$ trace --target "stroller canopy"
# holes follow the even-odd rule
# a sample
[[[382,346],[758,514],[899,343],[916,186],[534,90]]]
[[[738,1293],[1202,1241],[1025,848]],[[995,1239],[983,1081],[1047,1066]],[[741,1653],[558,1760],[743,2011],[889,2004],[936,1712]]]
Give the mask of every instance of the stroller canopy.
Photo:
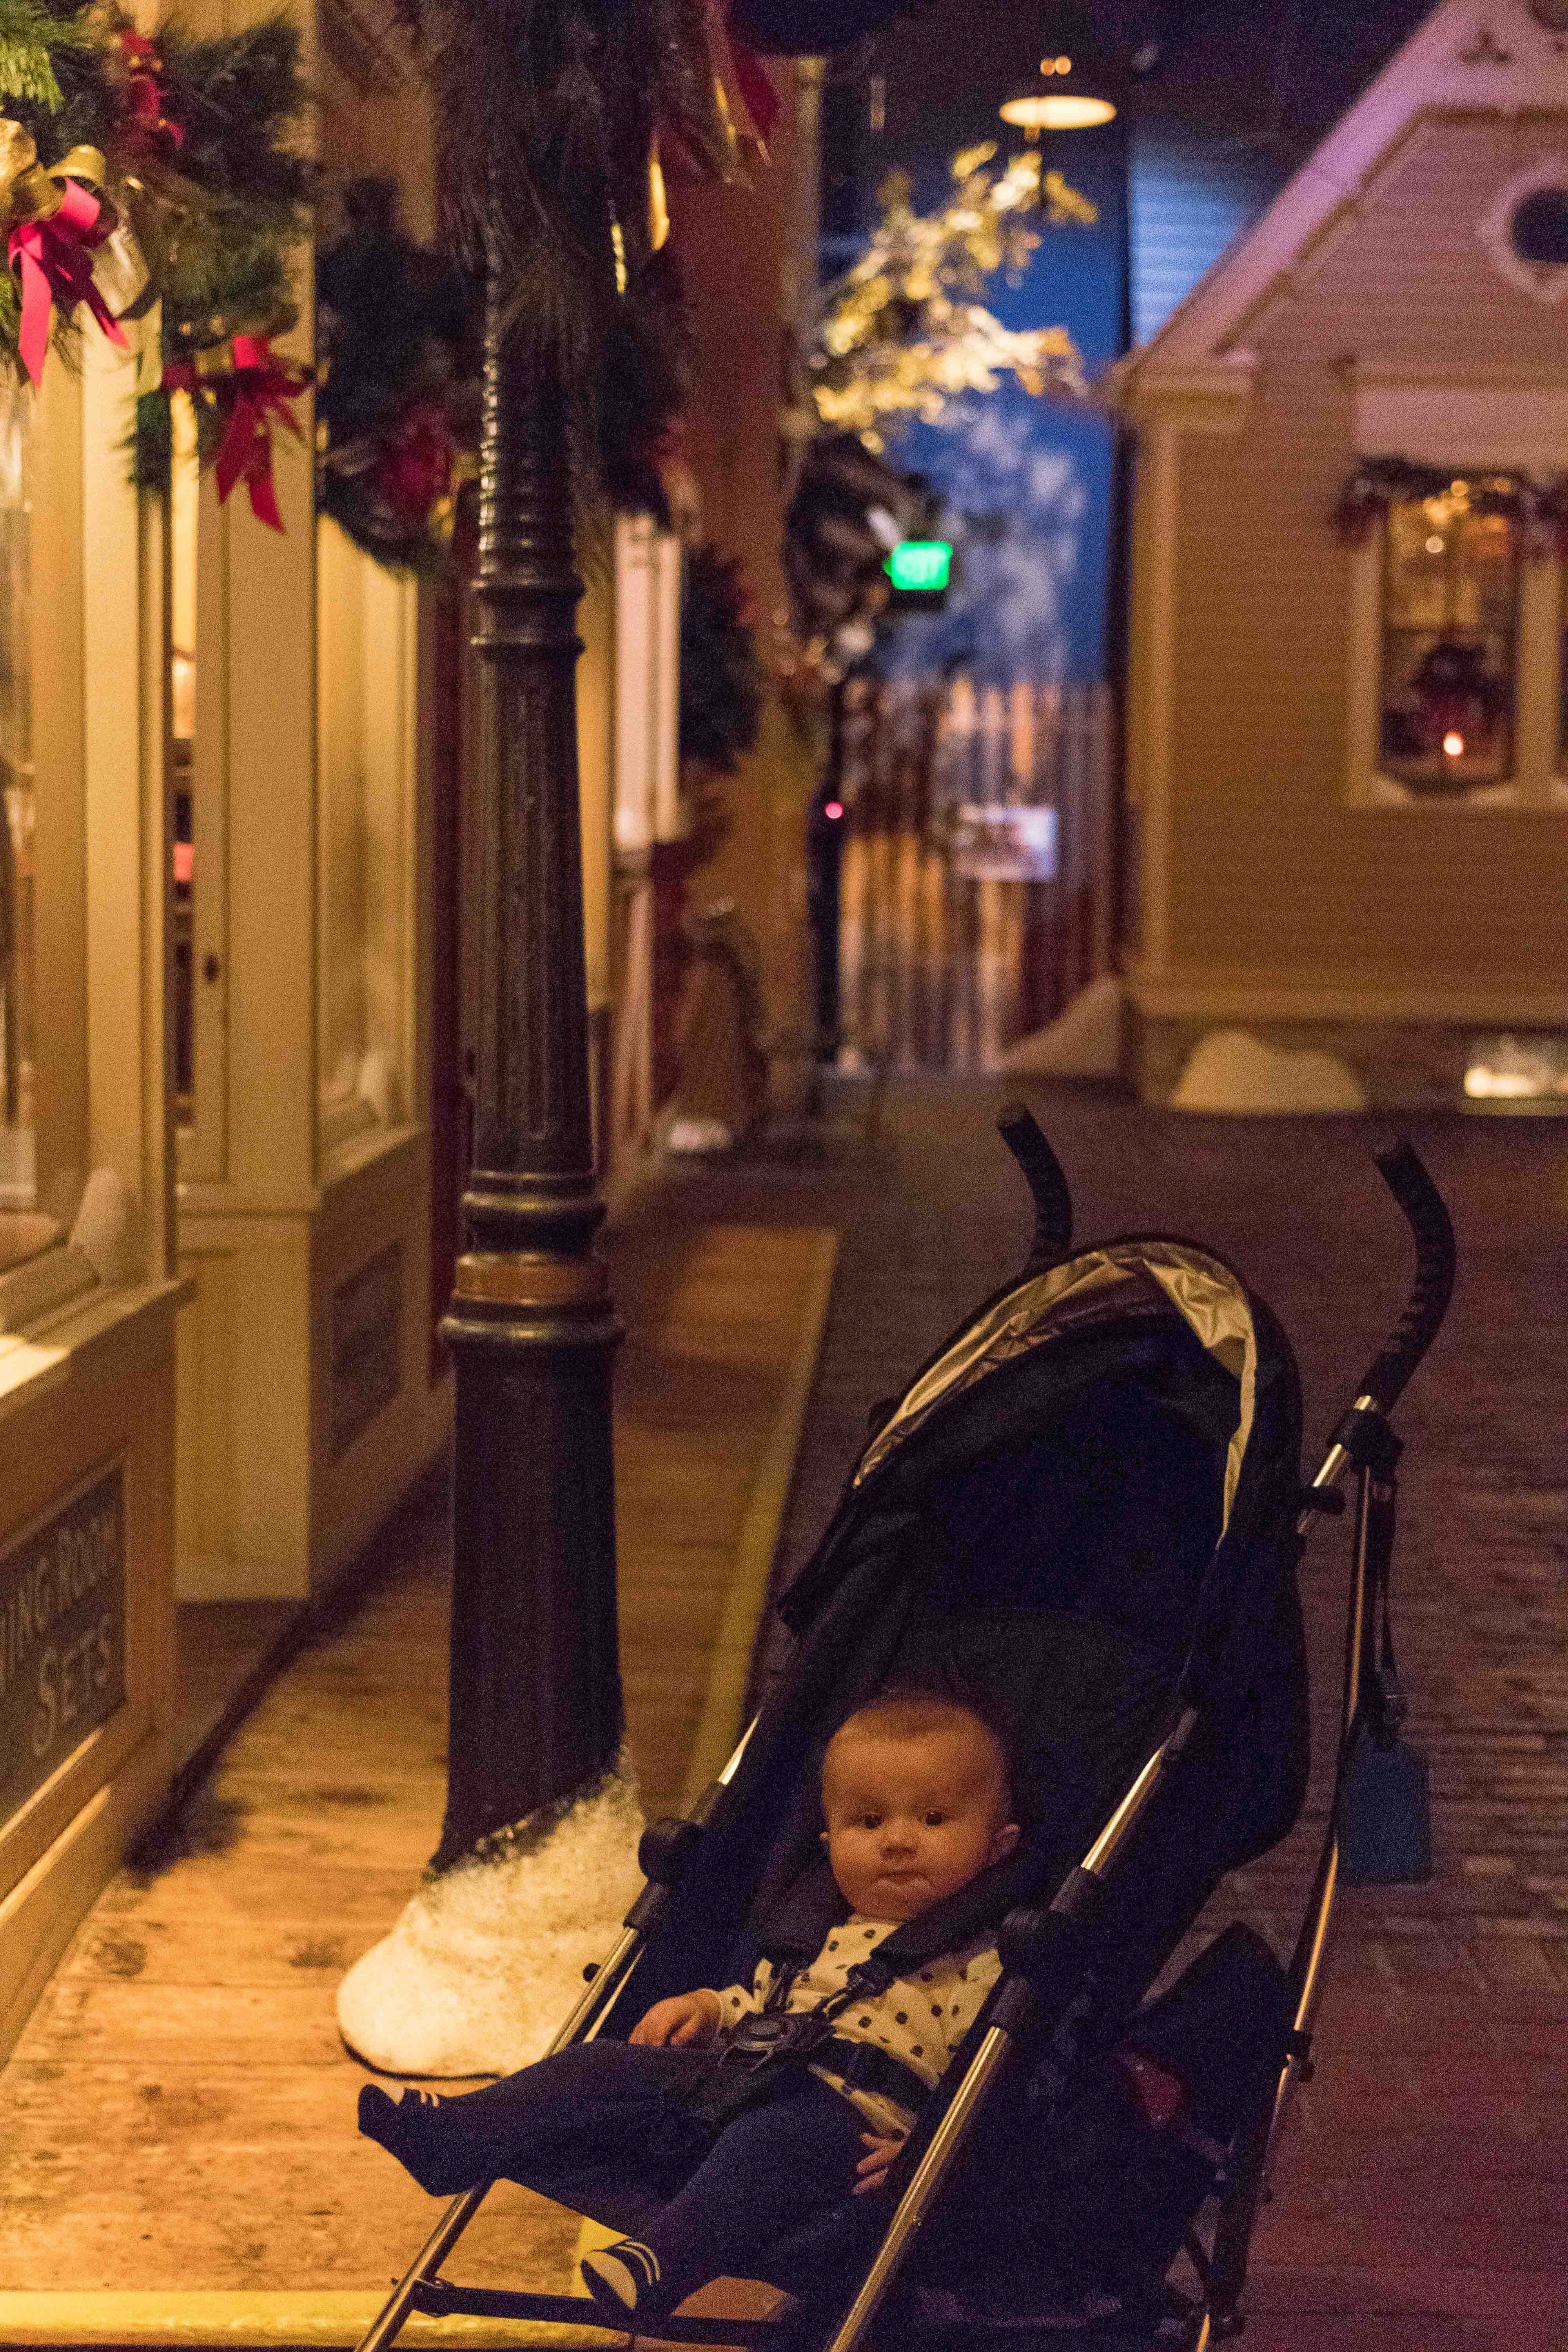
[[[980,1312],[919,1376],[870,1443],[851,1478],[857,1488],[944,1402],[961,1394],[991,1371],[1052,1339],[1089,1314],[1126,1311],[1148,1301],[1150,1283],[1156,1285],[1216,1362],[1237,1384],[1237,1419],[1226,1450],[1221,1518],[1228,1515],[1251,1426],[1257,1372],[1257,1342],[1250,1303],[1239,1281],[1221,1263],[1185,1244],[1155,1240],[1141,1245],[1111,1244],[1077,1256],[1011,1288]]]

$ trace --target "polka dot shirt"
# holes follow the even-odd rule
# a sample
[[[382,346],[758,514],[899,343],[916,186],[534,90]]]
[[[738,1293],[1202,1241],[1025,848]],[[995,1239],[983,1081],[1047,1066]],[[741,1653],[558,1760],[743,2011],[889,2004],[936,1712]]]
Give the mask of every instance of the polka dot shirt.
[[[870,2042],[933,2087],[1001,1972],[995,1947],[983,1939],[957,1952],[934,1958],[911,1975],[896,1979],[885,1992],[841,2010],[832,2030],[838,2038]],[[785,2003],[787,2011],[806,2011],[842,1990],[849,1969],[862,1961],[894,1930],[893,1925],[855,1915],[833,1929],[811,1964],[795,1977]],[[847,2085],[826,2067],[810,2069],[840,2091],[875,2124],[900,2133],[909,2130],[913,2114],[883,2095]],[[750,1987],[733,1985],[719,1991],[724,2027],[762,2008],[773,1979],[772,1962],[763,1958]]]

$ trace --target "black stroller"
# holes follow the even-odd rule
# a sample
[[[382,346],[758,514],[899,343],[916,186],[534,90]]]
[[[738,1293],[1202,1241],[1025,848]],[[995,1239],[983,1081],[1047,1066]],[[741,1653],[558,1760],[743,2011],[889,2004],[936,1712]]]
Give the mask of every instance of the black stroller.
[[[1416,1238],[1417,1273],[1407,1312],[1362,1381],[1310,1486],[1301,1485],[1300,1384],[1289,1344],[1267,1307],[1213,1254],[1178,1238],[1139,1234],[1070,1252],[1070,1206],[1059,1167],[1028,1111],[1009,1108],[1000,1125],[1035,1196],[1036,1238],[1024,1271],[964,1321],[878,1423],[821,1544],[780,1605],[797,1646],[725,1769],[689,1818],[651,1827],[640,1850],[647,1885],[554,2045],[626,2032],[655,1999],[746,1974],[758,1954],[809,1958],[840,1912],[819,1851],[815,1759],[833,1726],[889,1680],[982,1691],[1013,1732],[1024,1841],[1012,1855],[879,1948],[896,1976],[994,1927],[1005,1969],[877,2197],[850,2200],[812,2234],[778,2246],[765,2275],[794,2296],[782,2319],[668,2318],[653,2332],[670,2343],[762,2343],[837,2352],[1045,2338],[1121,2347],[1206,2347],[1238,2331],[1248,2246],[1270,2151],[1294,2086],[1306,2079],[1340,1867],[1344,1791],[1358,1749],[1392,1744],[1402,1711],[1386,1609],[1398,1446],[1387,1416],[1442,1320],[1453,1283],[1453,1233],[1439,1196],[1407,1144],[1377,1160]],[[1357,1481],[1340,1749],[1327,1833],[1289,1968],[1240,1923],[1226,1928],[1164,1992],[1149,1991],[1226,1874],[1274,1846],[1299,1817],[1307,1780],[1307,1676],[1295,1569],[1314,1515],[1342,1512],[1344,1474]],[[384,2352],[411,2311],[583,2322],[582,2298],[461,2287],[441,2267],[486,2193],[482,2186],[456,2198],[361,2347]],[[620,2231],[647,2219],[647,2186],[606,2174],[572,2183],[572,2202]]]

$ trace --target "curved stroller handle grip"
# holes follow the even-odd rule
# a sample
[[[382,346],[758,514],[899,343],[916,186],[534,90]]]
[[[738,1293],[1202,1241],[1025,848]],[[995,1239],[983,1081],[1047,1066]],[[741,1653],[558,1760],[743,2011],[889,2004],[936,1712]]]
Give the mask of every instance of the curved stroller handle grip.
[[[1071,1244],[1072,1203],[1065,1175],[1048,1142],[1027,1106],[1016,1100],[1005,1104],[997,1115],[997,1129],[1027,1181],[1035,1209],[1035,1232],[1024,1271],[1027,1275],[1042,1272],[1063,1258]]]
[[[1375,1156],[1375,1163],[1411,1227],[1416,1252],[1415,1275],[1406,1309],[1365,1376],[1360,1392],[1372,1398],[1386,1416],[1436,1337],[1447,1309],[1455,1281],[1456,1248],[1452,1224],[1443,1199],[1421,1160],[1406,1139]]]

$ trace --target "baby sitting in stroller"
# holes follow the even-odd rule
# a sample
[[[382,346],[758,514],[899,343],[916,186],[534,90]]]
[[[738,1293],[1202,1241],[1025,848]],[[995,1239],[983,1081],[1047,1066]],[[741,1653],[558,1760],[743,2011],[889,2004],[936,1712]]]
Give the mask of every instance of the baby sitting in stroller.
[[[577,2042],[496,2084],[451,2097],[409,2090],[396,2103],[370,2084],[360,2092],[359,2124],[434,2195],[504,2176],[544,2190],[573,2166],[607,2153],[646,2161],[673,2193],[645,2232],[584,2256],[581,2273],[596,2305],[617,2326],[665,2315],[712,2277],[751,2274],[766,2250],[848,2197],[877,2188],[1001,1971],[994,1942],[984,1937],[875,1991],[852,1974],[894,1929],[953,1895],[1016,1846],[1007,1759],[1000,1737],[973,1708],[923,1691],[892,1689],[847,1717],[826,1745],[822,1772],[823,1838],[835,1883],[850,1911],[805,1969],[794,1973],[762,1960],[752,1985],[700,1989],[655,2002],[625,2042]],[[811,2053],[783,2069],[759,2064],[773,2040]]]

